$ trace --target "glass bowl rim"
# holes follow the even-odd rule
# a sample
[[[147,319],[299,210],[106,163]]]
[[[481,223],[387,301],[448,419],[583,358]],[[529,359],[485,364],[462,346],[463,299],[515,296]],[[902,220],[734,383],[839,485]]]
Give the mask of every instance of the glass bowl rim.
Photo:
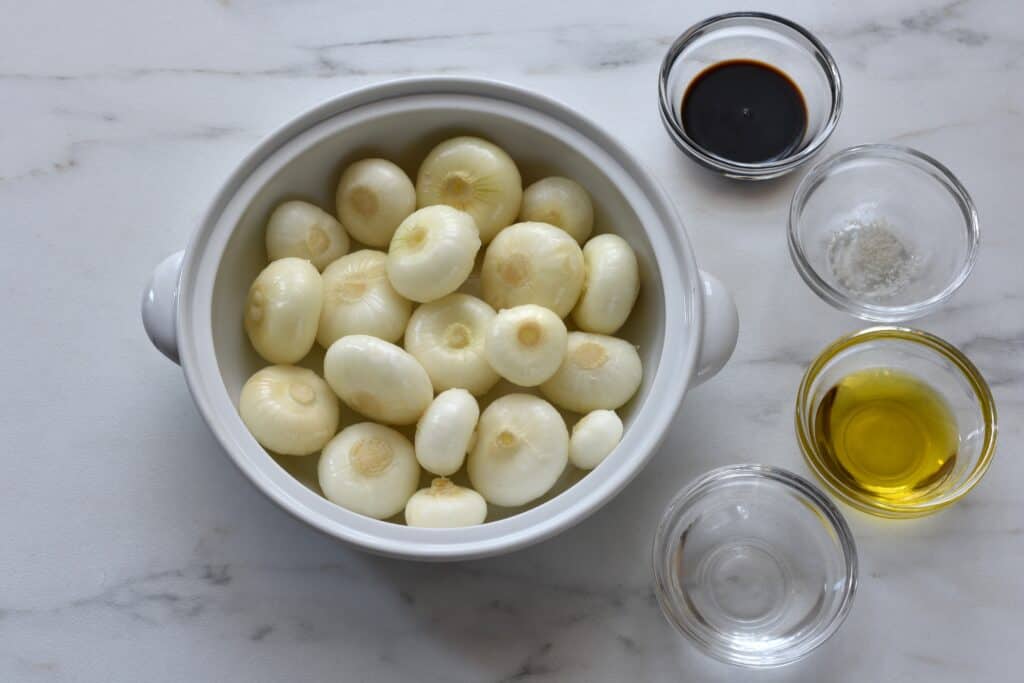
[[[950,506],[966,496],[984,477],[994,456],[998,428],[995,402],[988,384],[976,366],[955,346],[934,334],[911,328],[892,326],[874,326],[840,337],[825,348],[808,367],[803,376],[797,392],[795,415],[797,439],[804,458],[810,468],[832,495],[854,508],[873,515],[894,519],[903,519],[920,517]],[[939,498],[920,503],[896,505],[859,496],[821,465],[806,419],[810,401],[810,387],[820,373],[840,352],[877,339],[895,340],[925,346],[951,362],[968,382],[975,394],[986,430],[981,452],[969,477],[952,490]]]
[[[659,110],[662,121],[676,145],[699,164],[732,177],[755,180],[776,178],[793,170],[807,161],[823,147],[837,126],[843,103],[843,86],[838,66],[830,52],[819,39],[801,25],[775,14],[755,11],[740,11],[713,15],[691,26],[673,41],[663,59],[659,72]],[[669,101],[668,82],[673,67],[684,50],[698,36],[717,24],[737,19],[752,19],[780,25],[797,33],[810,43],[812,54],[830,86],[831,108],[826,122],[811,144],[795,153],[772,161],[752,163],[737,162],[704,150],[692,141],[674,115],[674,103]]]
[[[672,499],[662,516],[655,534],[652,550],[655,594],[662,612],[671,625],[704,653],[722,662],[754,669],[765,669],[783,666],[804,658],[833,635],[846,619],[855,595],[858,581],[858,557],[853,534],[839,509],[826,495],[806,479],[784,468],[765,464],[739,464],[719,467],[704,473],[682,488]],[[705,637],[703,632],[691,626],[692,619],[686,619],[686,610],[680,608],[680,601],[673,594],[669,584],[671,554],[668,533],[695,496],[738,480],[767,481],[796,493],[801,501],[824,520],[828,529],[835,533],[836,543],[842,554],[845,572],[841,601],[826,622],[822,622],[817,630],[795,644],[769,654],[748,654],[723,645]]]
[[[795,190],[790,204],[787,234],[791,258],[800,276],[817,296],[833,307],[868,321],[888,323],[907,321],[920,317],[935,309],[952,296],[966,281],[976,262],[980,244],[980,228],[976,207],[968,191],[950,169],[931,156],[910,147],[887,143],[873,143],[853,146],[840,151],[816,165],[801,179]],[[943,186],[957,203],[965,215],[968,249],[960,269],[944,289],[927,299],[901,306],[886,306],[862,302],[829,284],[811,265],[803,248],[798,232],[799,216],[816,189],[826,180],[826,174],[841,164],[860,158],[886,159],[936,174],[941,180],[934,181]]]

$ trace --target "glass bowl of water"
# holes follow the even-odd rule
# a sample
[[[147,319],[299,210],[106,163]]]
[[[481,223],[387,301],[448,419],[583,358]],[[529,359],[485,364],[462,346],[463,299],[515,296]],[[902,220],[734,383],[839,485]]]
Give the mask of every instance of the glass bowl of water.
[[[680,492],[666,510],[655,536],[653,555],[656,595],[667,620],[704,652],[724,662],[754,668],[776,667],[800,660],[828,639],[842,624],[852,603],[857,581],[857,557],[853,536],[837,508],[808,481],[783,469],[765,465],[739,465],[719,468],[704,475]]]

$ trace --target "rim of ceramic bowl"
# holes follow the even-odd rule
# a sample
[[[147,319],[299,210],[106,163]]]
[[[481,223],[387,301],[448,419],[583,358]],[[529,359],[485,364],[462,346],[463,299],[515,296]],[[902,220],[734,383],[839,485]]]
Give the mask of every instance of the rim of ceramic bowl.
[[[952,296],[965,282],[973,269],[980,247],[980,229],[977,211],[970,194],[950,169],[934,158],[913,148],[889,143],[874,143],[854,146],[841,151],[817,164],[801,179],[791,200],[788,221],[788,242],[791,258],[803,280],[817,296],[834,307],[862,319],[874,322],[893,323],[911,320],[931,312]],[[883,306],[859,301],[829,284],[811,265],[803,249],[798,227],[800,215],[809,199],[834,168],[857,158],[883,158],[912,166],[929,174],[948,191],[963,214],[968,244],[967,253],[959,271],[944,289],[931,297],[918,302],[901,306]]]
[[[398,79],[350,91],[302,113],[266,137],[237,166],[216,195],[187,248],[182,266],[176,320],[181,362],[193,400],[227,454],[257,488],[291,514],[327,534],[379,554],[420,560],[456,560],[500,554],[543,540],[583,520],[617,494],[647,463],[663,438],[695,373],[703,329],[703,301],[696,262],[682,223],[671,200],[631,153],[594,123],[558,101],[510,84],[487,79],[430,76]],[[648,393],[636,407],[633,420],[621,443],[622,451],[558,495],[522,513],[481,525],[459,529],[418,529],[368,518],[332,504],[287,473],[257,444],[240,419],[220,375],[213,342],[210,308],[213,286],[230,229],[217,230],[222,214],[239,196],[239,191],[278,150],[333,118],[369,105],[414,96],[471,96],[514,110],[523,110],[599,153],[602,171],[628,181],[632,194],[622,190],[633,207],[653,216],[661,230],[644,225],[652,247],[663,294],[663,308],[657,312],[664,324],[662,347]],[[215,246],[209,243],[214,234],[220,241]]]
[[[700,165],[735,179],[762,180],[777,178],[794,170],[806,162],[823,148],[837,126],[843,108],[843,86],[838,66],[830,52],[820,40],[800,24],[775,14],[752,11],[740,11],[714,15],[690,27],[673,42],[663,59],[659,73],[659,110],[662,121],[676,145]],[[755,19],[777,24],[797,33],[812,46],[812,54],[828,81],[831,95],[831,106],[828,118],[812,144],[789,156],[772,161],[752,163],[739,162],[717,155],[702,148],[691,139],[675,115],[675,103],[669,100],[668,83],[673,67],[681,54],[693,41],[720,23],[737,19]]]
[[[655,578],[655,592],[663,614],[673,627],[706,654],[724,662],[750,668],[776,668],[803,659],[832,636],[844,622],[851,608],[858,582],[858,557],[853,534],[839,509],[814,485],[802,477],[784,468],[763,464],[740,464],[720,467],[706,472],[682,489],[672,500],[664,512],[656,532],[652,549],[652,561]],[[834,533],[844,561],[844,574],[842,599],[827,623],[812,637],[799,643],[799,649],[788,648],[768,657],[739,653],[705,637],[701,631],[693,627],[671,586],[672,537],[673,527],[694,497],[730,482],[744,480],[766,480],[788,489],[826,521],[829,529]]]
[[[805,371],[797,392],[795,415],[797,437],[802,454],[809,467],[830,492],[845,503],[861,511],[878,516],[895,519],[921,517],[953,505],[964,497],[981,481],[988,469],[994,456],[998,429],[997,411],[990,388],[978,368],[956,347],[934,334],[911,328],[892,326],[875,326],[842,336],[824,349]],[[976,397],[985,427],[985,434],[981,452],[969,476],[955,488],[939,497],[908,504],[894,504],[861,495],[846,484],[822,464],[820,455],[815,445],[810,425],[811,387],[822,370],[840,353],[855,346],[879,339],[895,340],[922,345],[951,362],[968,382]]]

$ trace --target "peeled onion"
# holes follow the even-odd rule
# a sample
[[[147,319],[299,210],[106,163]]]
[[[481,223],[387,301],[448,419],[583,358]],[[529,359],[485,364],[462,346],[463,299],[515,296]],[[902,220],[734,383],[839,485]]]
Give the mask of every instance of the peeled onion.
[[[277,453],[294,456],[307,455],[319,451],[337,432],[340,414],[338,400],[324,380],[311,370],[287,365],[275,365],[258,370],[243,386],[239,400],[239,414],[252,435],[264,447]]]
[[[474,218],[482,241],[486,244],[503,228],[514,221],[519,210],[522,196],[521,177],[513,160],[500,147],[480,138],[464,136],[447,140],[434,147],[420,166],[416,182],[417,203],[421,207],[443,204],[465,211]]]
[[[395,289],[403,296],[417,302],[433,301],[453,292],[465,281],[472,271],[476,255],[481,245],[478,232],[472,217],[467,213],[448,206],[438,205],[424,208],[413,213],[400,224],[390,244],[387,265],[388,277]]]
[[[418,486],[420,470],[413,453],[412,445],[406,437],[393,429],[373,423],[358,423],[345,428],[325,446],[318,464],[319,484],[327,499],[347,509],[377,519],[386,519],[400,513]]]
[[[321,272],[328,264],[347,253],[350,245],[349,236],[335,218],[315,205],[302,201],[295,200],[282,203],[274,210],[269,219],[265,239],[268,260],[273,261],[288,257],[297,257],[311,262]]]
[[[584,188],[572,180],[562,177],[547,177],[532,184],[524,191],[518,220],[548,223],[564,230],[580,244],[585,242],[593,230],[594,213],[590,197]]]
[[[309,261],[294,257],[287,257],[272,262],[257,276],[248,293],[244,316],[245,329],[254,348],[267,361],[278,364],[292,364],[302,359],[311,349],[316,337],[323,297],[322,276]]]
[[[327,351],[324,361],[325,380],[346,405],[373,420],[389,424],[404,425],[415,423],[433,400],[433,392],[428,374],[414,357],[399,347],[375,337],[364,335],[350,335],[337,340]]]
[[[484,299],[497,310],[525,304],[535,304],[547,307],[563,318],[572,310],[582,290],[585,276],[583,254],[578,244],[565,231],[543,223],[530,222],[516,224],[501,231],[486,250],[481,273],[481,277]]]
[[[417,459],[423,468],[435,474],[446,476],[453,474],[460,469],[472,444],[480,412],[477,402],[467,390],[455,388],[446,390],[437,395],[418,422],[415,437],[415,450]]]
[[[476,525],[484,522],[487,512],[487,504],[483,497],[471,489],[456,485],[446,478],[440,477],[433,480],[429,488],[422,489],[413,494],[406,505],[405,512],[406,523],[412,527],[435,528],[452,528]]]
[[[582,330],[605,334],[613,334],[623,325],[631,313],[639,292],[639,268],[635,254],[626,241],[617,235],[603,234],[590,239],[583,248],[586,276],[583,292],[572,313],[572,318]]]
[[[422,305],[411,316],[405,337],[405,348],[425,367],[436,391],[443,391],[450,388],[463,388],[478,396],[485,394],[498,380],[498,376],[487,361],[485,354],[486,333],[496,313],[486,302],[466,294],[456,293]]]
[[[516,506],[525,504],[547,493],[558,479],[567,464],[569,436],[564,422],[558,411],[543,399],[528,394],[510,394],[494,401],[481,413],[476,443],[467,461],[467,472],[474,488],[490,503],[503,506]]]
[[[486,343],[486,356],[492,368],[506,380],[525,387],[537,386],[550,378],[559,368],[567,352],[567,332],[564,322],[552,310],[533,304],[525,304],[500,311],[490,325]]]
[[[415,210],[415,189],[411,181],[401,168],[388,160],[372,158],[358,161],[347,167],[340,178],[336,194],[336,206],[341,223],[353,238],[367,246],[381,248],[387,246],[401,221]]]
[[[587,414],[575,424],[570,435],[569,452],[569,460],[576,467],[586,470],[593,469],[611,453],[621,440],[623,433],[623,422],[613,410],[596,410]]]
[[[575,412],[584,413],[600,409],[614,410],[622,406],[636,393],[642,378],[642,363],[635,347],[628,342],[610,336],[571,331],[568,335],[568,349],[566,357],[559,369],[551,378],[540,386],[541,393],[550,401],[561,408]]]
[[[355,334],[366,334],[392,342],[401,338],[412,311],[412,303],[396,292],[389,281],[386,271],[387,256],[382,252],[371,250],[360,250],[343,257],[330,265],[323,273],[324,298],[316,339],[325,349],[342,336]]]

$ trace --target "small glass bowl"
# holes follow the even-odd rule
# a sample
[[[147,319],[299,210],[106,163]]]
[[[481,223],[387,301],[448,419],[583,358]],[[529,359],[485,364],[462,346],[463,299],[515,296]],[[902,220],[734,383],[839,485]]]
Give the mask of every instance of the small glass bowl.
[[[660,115],[667,130],[677,147],[699,164],[732,179],[757,180],[777,178],[797,168],[821,149],[837,125],[842,106],[842,89],[839,71],[830,53],[810,32],[793,22],[771,14],[756,12],[735,12],[711,17],[693,26],[674,41],[663,60],[659,78]],[[753,60],[772,66],[786,74],[799,88],[806,104],[808,117],[804,140],[790,155],[776,160],[754,163],[737,162],[714,154],[698,146],[688,135],[681,122],[682,99],[691,82],[709,66],[730,60]]]
[[[974,266],[979,244],[978,214],[965,188],[945,166],[916,150],[896,145],[874,144],[849,148],[815,166],[799,183],[790,206],[788,238],[791,257],[802,278],[819,297],[837,308],[862,319],[879,322],[898,322],[920,317],[934,310],[961,286]],[[835,272],[832,261],[842,257],[842,236],[850,234],[851,226],[884,224],[906,248],[906,282],[896,291],[856,292],[843,284],[843,276]]]
[[[798,390],[796,405],[796,431],[800,447],[809,465],[830,492],[844,502],[864,512],[888,518],[915,518],[948,507],[964,497],[981,479],[987,470],[994,454],[997,430],[996,408],[989,387],[975,365],[951,344],[929,333],[900,327],[873,327],[840,338],[825,349],[807,370]],[[953,467],[942,481],[913,500],[895,502],[883,500],[857,487],[855,483],[839,475],[827,465],[828,458],[813,436],[814,419],[824,396],[839,381],[853,372],[870,368],[889,368],[914,376],[938,392],[950,407],[957,422],[958,448]]]
[[[835,506],[809,482],[783,469],[762,465],[739,465],[713,469],[680,492],[666,510],[655,536],[653,555],[656,595],[666,619],[707,654],[724,662],[752,668],[776,667],[801,659],[826,640],[840,627],[851,605],[857,582],[857,555],[851,531]]]

